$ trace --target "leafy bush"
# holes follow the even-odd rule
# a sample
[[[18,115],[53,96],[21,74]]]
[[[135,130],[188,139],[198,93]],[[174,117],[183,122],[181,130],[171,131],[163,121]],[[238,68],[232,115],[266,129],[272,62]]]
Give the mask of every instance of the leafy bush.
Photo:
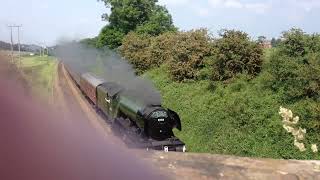
[[[281,53],[291,57],[302,57],[308,54],[309,53],[316,53],[320,51],[320,35],[318,34],[307,34],[300,29],[294,28],[293,28],[288,31],[283,32],[282,36],[282,40],[280,44],[279,49]]]
[[[139,74],[140,73],[144,72],[149,69],[153,67],[158,67],[165,62],[168,62],[172,57],[172,48],[175,44],[174,39],[177,33],[171,32],[165,33],[155,37],[150,36],[146,34],[140,34],[132,32],[127,35],[124,39],[123,44],[120,49],[120,53],[126,58],[128,59],[131,64],[133,64]]]
[[[195,79],[199,78],[201,69],[203,69],[205,65],[204,60],[207,57],[211,56],[213,47],[211,42],[211,38],[208,33],[207,29],[200,29],[198,30],[194,30],[186,32],[179,32],[175,34],[172,38],[173,44],[172,42],[171,52],[172,56],[169,60],[169,69],[171,76],[174,80],[180,81],[190,79]]]
[[[130,63],[134,65],[134,66],[139,74],[151,68],[159,66],[164,63],[169,63],[169,69],[173,79],[180,81],[187,79],[196,79],[200,74],[201,69],[205,66],[204,59],[212,54],[212,46],[210,37],[205,29],[201,29],[187,32],[168,32],[155,37],[144,34],[130,33],[124,38],[120,51],[123,56],[128,59]]]
[[[307,133],[306,138],[306,147],[308,150],[313,143],[318,143],[320,139],[319,133],[320,129],[320,81],[320,46],[319,35],[315,34],[312,35],[306,34],[300,29],[292,29],[283,33],[282,40],[276,50],[271,53],[270,62],[267,67],[267,77],[265,82],[273,89],[275,93],[279,94],[279,102],[288,106],[291,106],[292,110],[297,113],[301,120],[301,127],[305,129]]]
[[[127,35],[126,35],[120,48],[120,52],[122,55],[124,57],[133,65],[137,73],[140,74],[149,69],[155,64],[157,64],[158,63],[154,62],[151,61],[155,59],[150,58],[150,48],[152,39],[153,38],[147,35],[141,35],[132,32]]]
[[[271,55],[269,72],[271,75],[272,87],[274,90],[282,92],[283,96],[283,100],[287,102],[295,102],[307,98],[318,99],[319,101],[320,95],[320,54],[317,49],[320,45],[320,42],[317,37],[318,36],[305,34],[301,31],[295,29],[284,33],[284,40],[280,45],[278,50]]]
[[[307,45],[309,52],[314,52],[312,53],[320,52],[320,35],[318,34],[311,34],[313,35],[309,35],[309,37],[306,44],[307,44]]]
[[[223,30],[220,34],[221,38],[216,41],[215,61],[213,64],[213,80],[216,81],[227,80],[234,77],[240,73],[245,73],[252,76],[255,76],[260,73],[263,60],[262,61],[263,51],[260,45],[256,42],[251,41],[247,34],[241,31],[229,30]]]
[[[300,29],[296,29],[294,28],[288,31],[284,32],[283,33],[283,37],[282,35],[283,40],[280,47],[281,51],[285,54],[292,57],[299,57],[304,56],[307,52],[307,37],[303,31]]]
[[[275,90],[280,91],[284,94],[283,99],[288,102],[294,102],[306,98],[310,98],[319,99],[320,95],[320,54],[311,54],[305,57],[293,58],[285,55],[277,54],[272,55],[270,65],[270,73],[272,76],[272,88]]]
[[[310,143],[308,144],[315,143],[319,143],[320,141],[320,133],[319,135],[320,127],[320,105],[319,101],[314,100],[310,99],[304,99],[292,105],[292,109],[298,114],[301,120],[300,121],[301,126],[306,129],[308,134],[307,133],[306,140]]]
[[[169,61],[172,57],[173,56],[172,47],[177,43],[174,41],[177,34],[178,33],[172,32],[168,32],[155,37],[154,37],[151,43],[150,50],[150,61],[154,63],[157,66],[159,66],[164,63]]]

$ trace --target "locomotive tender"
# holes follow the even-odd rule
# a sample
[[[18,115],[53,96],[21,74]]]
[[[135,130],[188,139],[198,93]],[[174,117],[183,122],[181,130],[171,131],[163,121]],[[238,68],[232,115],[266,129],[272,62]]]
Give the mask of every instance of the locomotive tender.
[[[171,110],[163,108],[160,104],[148,104],[129,95],[128,90],[117,83],[113,82],[109,82],[90,73],[79,74],[74,72],[68,67],[66,67],[69,74],[83,93],[106,118],[111,121],[112,127],[121,134],[124,140],[128,140],[133,146],[143,148],[168,151],[186,152],[186,148],[184,143],[174,136],[173,129],[176,128],[181,131],[182,130],[180,118],[179,118],[178,114]]]

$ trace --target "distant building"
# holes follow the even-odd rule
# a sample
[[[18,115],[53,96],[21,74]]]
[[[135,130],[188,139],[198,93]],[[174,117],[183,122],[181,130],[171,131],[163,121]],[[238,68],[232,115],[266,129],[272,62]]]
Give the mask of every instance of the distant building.
[[[272,48],[272,45],[271,41],[267,41],[269,40],[265,41],[261,44],[264,49],[268,49]]]

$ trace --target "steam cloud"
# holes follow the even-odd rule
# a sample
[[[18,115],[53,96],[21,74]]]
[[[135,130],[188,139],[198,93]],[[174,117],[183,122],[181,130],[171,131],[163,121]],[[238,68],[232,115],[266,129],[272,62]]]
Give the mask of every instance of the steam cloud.
[[[146,79],[136,76],[135,72],[132,66],[126,60],[122,58],[116,53],[108,49],[100,50],[94,48],[88,47],[79,43],[65,43],[65,44],[58,46],[55,51],[55,55],[59,58],[59,60],[66,64],[74,71],[79,74],[90,72],[104,79],[108,82],[115,82],[117,83],[126,89],[123,93],[132,97],[149,105],[161,105],[161,96],[152,83],[152,82]]]

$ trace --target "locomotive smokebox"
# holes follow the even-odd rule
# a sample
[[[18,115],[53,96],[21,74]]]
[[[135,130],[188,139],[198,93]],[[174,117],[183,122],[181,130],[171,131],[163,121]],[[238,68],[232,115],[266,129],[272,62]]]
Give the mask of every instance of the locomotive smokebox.
[[[137,114],[143,114],[143,118],[145,122],[144,128],[145,130],[146,135],[149,136],[154,139],[159,140],[164,140],[168,138],[170,138],[174,136],[172,129],[175,128],[181,130],[181,124],[179,116],[174,112],[170,110],[165,109],[160,106],[147,106],[142,113],[140,112]]]

